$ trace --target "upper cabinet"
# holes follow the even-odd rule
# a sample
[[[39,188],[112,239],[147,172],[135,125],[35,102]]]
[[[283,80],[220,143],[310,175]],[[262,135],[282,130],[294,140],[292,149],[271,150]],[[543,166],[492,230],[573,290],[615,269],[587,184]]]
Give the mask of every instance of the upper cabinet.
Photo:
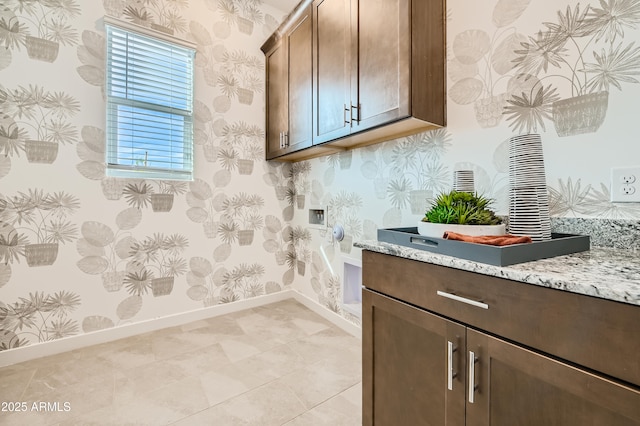
[[[350,134],[350,125],[351,95],[350,89],[351,83],[352,63],[357,63],[357,58],[352,58],[352,48],[350,24],[350,2],[346,0],[315,0],[313,4],[313,48],[314,52],[313,75],[313,141],[316,145]]]
[[[311,108],[312,90],[312,21],[310,0],[297,8],[281,34],[276,34],[263,45],[266,69],[266,104],[268,112],[266,122],[266,158],[270,159],[312,146]]]
[[[279,40],[275,45],[271,46],[270,50],[265,53],[265,66],[267,71],[266,86],[266,108],[268,112],[266,119],[266,157],[269,159],[285,153],[284,148],[284,132],[288,127],[287,117],[288,115],[288,103],[287,82],[288,76],[286,72],[286,50],[283,40]]]
[[[288,89],[291,94],[302,81],[305,88],[309,82],[312,88],[311,107],[312,144],[278,151],[278,155],[270,155],[271,140],[280,139],[279,134],[272,135],[269,125],[273,114],[281,114],[276,101],[271,102],[269,81],[273,78],[268,49],[263,46],[267,59],[267,117],[268,159],[296,161],[395,138],[446,125],[445,80],[445,11],[444,0],[379,0],[373,3],[360,0],[315,0],[311,5],[312,24],[311,51],[311,80],[288,78]],[[294,11],[274,36],[288,33],[281,28],[293,28],[289,21],[297,21],[301,16]],[[298,110],[289,111],[289,120],[298,119]],[[296,10],[310,2],[305,0]],[[290,50],[288,55],[299,55]]]

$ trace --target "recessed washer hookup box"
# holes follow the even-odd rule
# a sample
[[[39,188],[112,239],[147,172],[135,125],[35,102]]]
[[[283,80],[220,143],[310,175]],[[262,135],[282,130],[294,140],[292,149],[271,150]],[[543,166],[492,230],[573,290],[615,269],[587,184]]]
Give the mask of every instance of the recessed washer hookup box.
[[[421,236],[418,232],[417,227],[408,227],[406,228],[390,228],[378,230],[378,241],[386,242],[426,251],[497,266],[505,266],[558,256],[581,252],[590,250],[590,236],[552,233],[552,239],[548,241],[536,242],[503,246],[496,246]]]

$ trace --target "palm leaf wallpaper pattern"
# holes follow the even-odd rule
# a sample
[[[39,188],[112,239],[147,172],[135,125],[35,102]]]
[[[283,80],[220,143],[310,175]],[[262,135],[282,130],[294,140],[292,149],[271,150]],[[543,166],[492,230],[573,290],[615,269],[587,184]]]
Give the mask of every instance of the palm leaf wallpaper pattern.
[[[450,81],[454,83],[449,90],[449,96],[456,104],[463,105],[473,104],[476,120],[483,129],[498,126],[501,122],[503,110],[511,93],[515,75],[512,71],[515,51],[526,38],[512,26],[528,8],[530,0],[498,0],[493,9],[492,19],[493,33],[480,29],[469,29],[455,35],[448,65],[448,76]]]
[[[0,350],[6,350],[28,345],[31,341],[40,342],[46,342],[52,340],[75,335],[79,332],[78,322],[67,317],[81,305],[81,299],[77,294],[62,290],[49,295],[42,292],[29,293],[28,297],[20,297],[17,301],[6,305],[0,304]]]
[[[30,59],[52,63],[56,61],[61,47],[77,45],[78,40],[77,30],[70,23],[80,15],[80,5],[74,0],[59,1],[39,0],[26,1],[20,0],[6,0],[0,8],[0,41],[7,50],[20,50],[24,46]]]
[[[80,206],[79,201],[75,196],[62,192],[46,193],[41,189],[30,189],[26,192],[20,192],[16,195],[3,197],[0,193],[0,222],[3,226],[2,235],[0,241],[3,247],[2,252],[6,263],[17,261],[23,255],[29,267],[51,265],[56,261],[60,245],[74,241],[77,237],[77,230],[74,224],[68,221],[67,217],[77,211]]]
[[[357,325],[359,319],[342,309],[342,256],[357,256],[348,240],[375,239],[378,227],[414,226],[430,196],[451,186],[453,169],[473,169],[479,189],[496,198],[498,206],[506,207],[507,158],[504,142],[514,133],[543,131],[552,209],[554,215],[639,219],[639,205],[609,202],[608,169],[639,157],[637,145],[628,143],[635,117],[629,118],[638,97],[640,2],[636,0],[566,1],[553,8],[527,0],[448,1],[448,127],[371,146],[292,164],[264,161],[264,62],[260,47],[285,14],[258,0],[102,0],[103,9],[75,0],[7,0],[0,4],[0,350],[96,331],[289,289],[300,291]],[[194,110],[195,180],[187,183],[112,178],[105,176],[104,87],[105,38],[102,18],[104,13],[197,43]],[[328,205],[327,230],[308,227],[308,209]],[[330,226],[343,224],[349,237],[341,245],[331,239]],[[568,104],[571,97],[586,107],[581,111]],[[552,161],[579,157],[580,161]]]
[[[601,0],[596,7],[589,4],[582,9],[580,3],[557,12],[557,22],[543,22],[544,28],[539,31],[535,37],[530,37],[516,50],[515,69],[526,81],[531,80],[526,91],[514,94],[505,110],[511,127],[520,132],[536,132],[539,125],[544,131],[544,120],[552,121],[558,136],[569,136],[597,131],[604,121],[608,107],[609,92],[613,87],[622,91],[622,84],[639,82],[636,76],[640,75],[640,46],[622,40],[625,31],[636,29],[640,20],[640,4],[632,0]]]
[[[4,118],[0,130],[3,142],[5,155],[9,156],[13,154],[19,155],[19,151],[25,151],[29,163],[52,163],[56,160],[58,153],[58,145],[72,144],[77,142],[77,129],[69,121],[79,110],[79,104],[75,98],[63,92],[56,92],[48,91],[37,85],[31,85],[27,87],[19,86],[15,89],[0,89],[0,105],[3,111]]]

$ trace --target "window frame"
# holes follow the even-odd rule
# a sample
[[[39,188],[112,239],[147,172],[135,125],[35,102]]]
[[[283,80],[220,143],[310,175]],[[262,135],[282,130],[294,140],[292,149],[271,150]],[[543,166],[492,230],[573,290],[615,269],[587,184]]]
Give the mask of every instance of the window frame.
[[[153,30],[105,16],[106,47],[105,74],[106,118],[106,150],[105,154],[106,172],[107,177],[193,181],[194,177],[193,157],[194,151],[194,107],[195,81],[194,77],[196,44]],[[112,30],[116,32],[116,38],[131,35],[138,42],[148,38],[154,44],[178,53],[189,59],[186,63],[186,72],[179,76],[185,79],[187,88],[183,96],[170,97],[184,102],[184,109],[138,99],[128,93],[130,81],[126,71],[119,75],[124,78],[127,93],[122,96],[113,95],[112,85],[115,80],[113,74],[116,62],[112,56],[111,46],[114,41]],[[162,121],[169,121],[168,128],[162,130],[166,135],[167,146],[172,149],[177,148],[179,152],[165,156],[169,163],[174,159],[184,167],[159,167],[147,165],[147,151],[142,164],[124,164],[133,161],[120,154],[123,147],[117,133],[128,125],[132,128],[137,125],[142,125],[146,121],[145,117],[151,117],[149,124],[158,124]],[[131,130],[129,145],[130,150],[143,149],[144,142],[133,141],[135,131]],[[126,120],[119,121],[118,115],[122,113],[123,109],[129,109],[129,115]],[[176,132],[180,137],[172,134],[174,120],[179,126]],[[127,59],[131,56],[128,44],[125,49]],[[152,144],[158,141],[154,138],[145,141]],[[133,87],[141,87],[140,83],[132,82]]]

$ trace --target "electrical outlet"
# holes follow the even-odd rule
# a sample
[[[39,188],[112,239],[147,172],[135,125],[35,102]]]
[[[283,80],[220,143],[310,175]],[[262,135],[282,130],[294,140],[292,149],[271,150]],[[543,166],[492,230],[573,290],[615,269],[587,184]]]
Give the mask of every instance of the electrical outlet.
[[[635,192],[635,186],[631,185],[623,185],[621,188],[621,193],[626,196],[629,196],[634,194]]]
[[[613,202],[640,202],[640,166],[636,166],[634,167],[617,167],[611,169],[611,184],[610,188],[611,200]]]

